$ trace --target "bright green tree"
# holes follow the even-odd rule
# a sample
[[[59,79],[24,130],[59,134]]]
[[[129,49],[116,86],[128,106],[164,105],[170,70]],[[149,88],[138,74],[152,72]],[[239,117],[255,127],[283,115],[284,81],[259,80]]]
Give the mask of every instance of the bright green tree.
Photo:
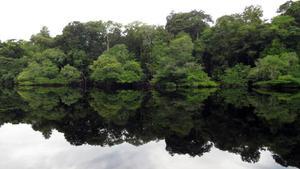
[[[269,55],[263,58],[258,60],[255,67],[250,71],[249,77],[256,81],[267,80],[274,80],[279,78],[279,76],[286,75],[291,71],[289,70],[294,70],[297,65],[299,64],[299,60],[296,54],[297,53],[283,53],[279,55]]]
[[[159,53],[156,53],[159,55],[158,62],[156,67],[156,71],[152,80],[152,82],[158,86],[166,88],[187,87],[204,87],[217,86],[214,82],[210,81],[210,79],[206,73],[202,69],[201,65],[197,64],[195,60],[192,55],[193,49],[193,45],[192,40],[189,35],[185,34],[179,34],[175,39],[171,41],[169,46],[163,46],[168,49],[163,50]]]
[[[75,67],[71,66],[69,65],[70,64],[66,65],[61,69],[60,74],[61,78],[65,80],[67,83],[78,82],[81,76],[81,74]]]
[[[105,83],[103,82],[114,83],[131,83],[138,82],[142,80],[143,74],[141,67],[139,63],[135,61],[134,57],[129,53],[126,46],[124,45],[117,45],[102,54],[90,67],[92,72],[91,75],[93,81]]]
[[[250,66],[247,66],[242,64],[238,64],[234,66],[234,67],[226,69],[224,74],[221,78],[222,81],[225,86],[238,87],[243,87],[247,86],[248,81],[248,77],[250,69]]]

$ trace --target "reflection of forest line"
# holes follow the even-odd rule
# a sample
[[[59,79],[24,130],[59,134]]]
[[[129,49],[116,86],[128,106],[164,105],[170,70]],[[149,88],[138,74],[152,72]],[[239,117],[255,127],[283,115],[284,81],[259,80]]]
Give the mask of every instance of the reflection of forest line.
[[[166,149],[172,154],[188,154],[192,156],[201,155],[209,151],[213,145],[220,150],[240,154],[243,160],[249,162],[257,162],[260,157],[260,151],[266,146],[274,155],[274,159],[282,165],[300,166],[299,152],[300,146],[300,119],[298,115],[300,111],[300,100],[299,93],[291,93],[287,94],[262,92],[258,93],[250,93],[242,89],[223,90],[216,92],[212,89],[205,89],[181,91],[174,93],[160,93],[156,91],[141,91],[125,90],[110,92],[94,90],[87,93],[69,88],[33,88],[35,89],[0,90],[0,104],[0,124],[9,123],[27,123],[32,125],[33,129],[42,132],[45,138],[49,138],[53,129],[63,133],[68,142],[74,145],[88,144],[93,145],[110,146],[126,142],[136,145],[141,145],[153,140],[165,139],[167,145]]]

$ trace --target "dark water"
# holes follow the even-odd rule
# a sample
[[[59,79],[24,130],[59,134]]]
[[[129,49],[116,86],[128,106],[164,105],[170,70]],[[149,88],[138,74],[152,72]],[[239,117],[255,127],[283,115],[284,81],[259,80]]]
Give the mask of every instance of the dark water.
[[[127,168],[152,169],[197,169],[201,168],[208,169],[218,168],[235,169],[263,169],[300,168],[300,93],[274,93],[263,91],[251,92],[241,89],[220,90],[212,89],[191,90],[163,93],[155,91],[120,90],[111,92],[99,90],[82,91],[78,89],[62,88],[22,88],[18,89],[0,89],[0,159],[0,168],[13,169],[23,168],[28,169],[79,169],[83,168],[96,169],[104,168],[111,169]]]

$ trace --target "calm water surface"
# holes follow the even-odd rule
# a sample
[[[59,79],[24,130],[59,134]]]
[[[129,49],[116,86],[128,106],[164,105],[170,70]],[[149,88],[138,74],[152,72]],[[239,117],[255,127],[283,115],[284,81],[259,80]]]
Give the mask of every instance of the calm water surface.
[[[300,93],[279,93],[263,91],[249,92],[243,89],[220,90],[212,89],[190,90],[164,93],[155,91],[122,90],[112,91],[92,90],[88,91],[66,88],[21,88],[17,89],[0,89],[0,145],[1,155],[0,168],[13,169],[41,169],[80,169],[84,168],[95,169],[117,169],[121,168],[158,169],[207,169],[215,168],[234,169],[267,169],[300,168],[300,97]]]

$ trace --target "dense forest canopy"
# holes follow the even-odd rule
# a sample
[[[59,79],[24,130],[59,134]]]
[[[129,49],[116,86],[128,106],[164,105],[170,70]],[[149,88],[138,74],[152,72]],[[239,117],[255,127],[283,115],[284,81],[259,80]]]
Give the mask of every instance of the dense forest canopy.
[[[97,84],[147,84],[167,88],[190,87],[212,87],[222,84],[229,86],[245,86],[250,85],[264,87],[300,87],[300,67],[299,63],[300,49],[300,1],[289,1],[278,7],[278,15],[270,21],[263,20],[263,10],[258,6],[249,6],[241,13],[223,16],[217,19],[214,25],[210,15],[201,10],[194,10],[190,12],[172,13],[167,17],[167,22],[165,26],[150,25],[139,22],[135,22],[125,25],[111,21],[94,21],[83,23],[76,21],[69,23],[63,30],[61,35],[51,37],[47,27],[43,27],[39,33],[33,35],[29,41],[19,40],[10,40],[0,43],[0,81],[2,85],[66,85],[82,83]]]

